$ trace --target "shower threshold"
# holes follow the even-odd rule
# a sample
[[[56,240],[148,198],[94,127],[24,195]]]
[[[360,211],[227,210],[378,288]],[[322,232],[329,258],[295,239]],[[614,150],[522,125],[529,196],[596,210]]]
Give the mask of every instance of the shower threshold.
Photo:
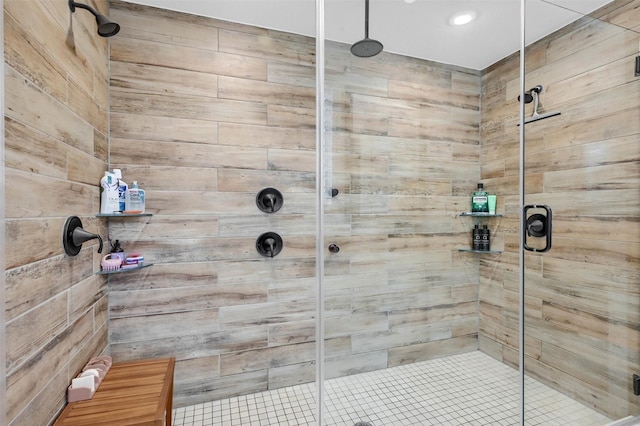
[[[518,425],[518,371],[479,351],[475,351],[356,375],[327,380],[325,384],[325,417],[323,425],[340,426],[368,423],[372,426],[429,425],[500,425],[505,426]],[[174,426],[265,426],[304,425],[315,426],[315,384],[310,383],[174,409]],[[609,424],[612,420],[530,377],[525,377],[526,394],[526,425],[601,426]]]

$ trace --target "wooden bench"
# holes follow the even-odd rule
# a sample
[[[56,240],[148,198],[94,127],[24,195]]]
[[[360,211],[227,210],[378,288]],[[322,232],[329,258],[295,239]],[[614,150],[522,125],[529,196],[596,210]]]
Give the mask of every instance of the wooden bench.
[[[69,403],[53,425],[77,426],[86,425],[98,426],[102,425],[117,426],[134,425],[143,426],[171,426],[172,414],[173,382],[175,363],[175,358],[166,358],[114,363],[92,398],[88,400]]]

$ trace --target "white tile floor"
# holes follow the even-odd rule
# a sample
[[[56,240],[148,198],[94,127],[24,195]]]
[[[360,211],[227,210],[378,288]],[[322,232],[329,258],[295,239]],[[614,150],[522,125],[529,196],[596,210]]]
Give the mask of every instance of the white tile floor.
[[[476,351],[373,372],[355,375],[326,381],[326,397],[325,425],[353,426],[358,422],[369,422],[372,426],[437,425],[505,425],[518,425],[518,372],[481,352]],[[256,426],[315,425],[315,384],[306,384],[174,409],[174,426]],[[526,378],[526,426],[599,426],[608,424],[611,420],[531,378]]]

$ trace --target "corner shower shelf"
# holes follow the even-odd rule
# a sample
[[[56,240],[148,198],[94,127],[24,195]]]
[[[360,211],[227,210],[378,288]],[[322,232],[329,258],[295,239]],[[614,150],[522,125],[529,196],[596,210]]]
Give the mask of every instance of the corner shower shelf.
[[[458,215],[469,217],[482,218],[503,217],[503,214],[483,212],[462,212]],[[460,252],[464,252],[482,254],[500,254],[504,251],[498,250],[478,250],[467,248],[459,248],[458,251]]]
[[[460,217],[461,216],[484,217],[501,217],[504,215],[502,214],[493,213],[481,212],[464,212],[460,213]]]
[[[111,271],[105,271],[101,270],[95,273],[95,275],[108,275],[121,273],[132,272],[145,268],[149,267],[153,265],[153,263],[148,263],[150,264],[143,264],[142,266],[138,266],[134,268],[122,269],[115,270]]]
[[[123,217],[138,217],[151,216],[154,214],[150,213],[138,213],[134,214],[116,213],[99,213],[94,216],[99,217],[108,217],[112,218]]]
[[[94,216],[98,217],[119,218],[142,217],[148,217],[154,215],[151,213],[137,213],[133,214],[117,213],[98,213]],[[111,271],[105,271],[101,270],[95,273],[97,275],[108,275],[121,273],[132,272],[145,268],[149,267],[153,265],[153,263],[148,263],[134,268],[122,269],[115,270]]]
[[[485,250],[481,250],[467,249],[459,248],[458,251],[461,252],[466,252],[482,254],[501,254],[502,252],[503,251],[495,250],[491,250],[487,251]]]

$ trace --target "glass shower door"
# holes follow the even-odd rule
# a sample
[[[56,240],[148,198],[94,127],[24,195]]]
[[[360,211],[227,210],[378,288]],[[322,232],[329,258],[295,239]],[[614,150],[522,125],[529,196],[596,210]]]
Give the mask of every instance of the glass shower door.
[[[633,394],[634,375],[640,364],[639,211],[640,110],[635,62],[638,52],[637,1],[617,0],[588,16],[594,1],[526,1],[526,123],[524,127],[524,194],[519,187],[520,164],[518,102],[520,90],[520,58],[517,52],[479,71],[384,52],[368,59],[352,56],[348,45],[325,40],[322,151],[323,252],[322,299],[324,424],[419,424],[476,421],[472,414],[486,413],[479,422],[519,424],[520,313],[524,314],[524,424],[606,424],[611,420],[639,414],[638,397]],[[479,220],[462,214],[469,210],[469,196],[479,181],[497,198],[498,217],[490,218],[492,253],[470,253],[470,228]],[[546,36],[540,26],[550,8],[562,8],[567,26]],[[361,2],[326,2],[326,20],[338,19]],[[377,11],[393,2],[371,2],[371,37],[386,41],[383,32],[374,31]],[[528,247],[520,270],[521,239],[525,234]],[[482,407],[475,403],[497,395],[498,400]],[[468,383],[493,383],[494,388],[468,387]],[[525,290],[521,309],[521,277]],[[415,36],[408,24],[401,30]]]
[[[526,52],[525,99],[530,101],[525,107],[524,157],[525,203],[523,238],[529,248],[524,254],[525,382],[525,424],[605,425],[614,420],[640,414],[640,397],[634,394],[634,375],[640,371],[640,168],[640,89],[636,65],[639,38],[637,12],[640,1],[612,1],[592,13],[593,1],[553,1],[544,3],[544,8],[562,8],[569,14],[576,12],[578,19],[560,30],[528,46]],[[534,32],[544,11],[537,2],[527,1],[527,31]]]
[[[323,114],[323,184],[324,227],[322,292],[324,305],[321,322],[324,334],[324,424],[354,425],[449,424],[517,420],[518,392],[517,371],[495,359],[479,336],[479,319],[490,312],[479,304],[481,265],[496,261],[498,253],[471,253],[471,231],[477,218],[461,214],[470,211],[470,197],[481,177],[481,98],[483,94],[483,74],[480,70],[392,53],[392,48],[370,58],[353,55],[348,44],[333,42],[326,34],[324,68],[325,76]],[[463,2],[452,1],[415,3],[372,1],[369,12],[370,37],[388,43],[385,32],[400,31],[408,39],[423,37],[419,31],[426,26],[424,19],[435,19],[436,2],[444,25]],[[326,20],[334,25],[355,9],[362,20],[342,24],[358,27],[352,41],[362,40],[365,17],[365,1],[326,1]],[[400,7],[410,9],[420,18],[418,25],[383,29],[377,23]],[[506,6],[516,22],[519,8]],[[499,235],[494,245],[498,248],[505,244]],[[517,32],[505,35],[517,39]]]

